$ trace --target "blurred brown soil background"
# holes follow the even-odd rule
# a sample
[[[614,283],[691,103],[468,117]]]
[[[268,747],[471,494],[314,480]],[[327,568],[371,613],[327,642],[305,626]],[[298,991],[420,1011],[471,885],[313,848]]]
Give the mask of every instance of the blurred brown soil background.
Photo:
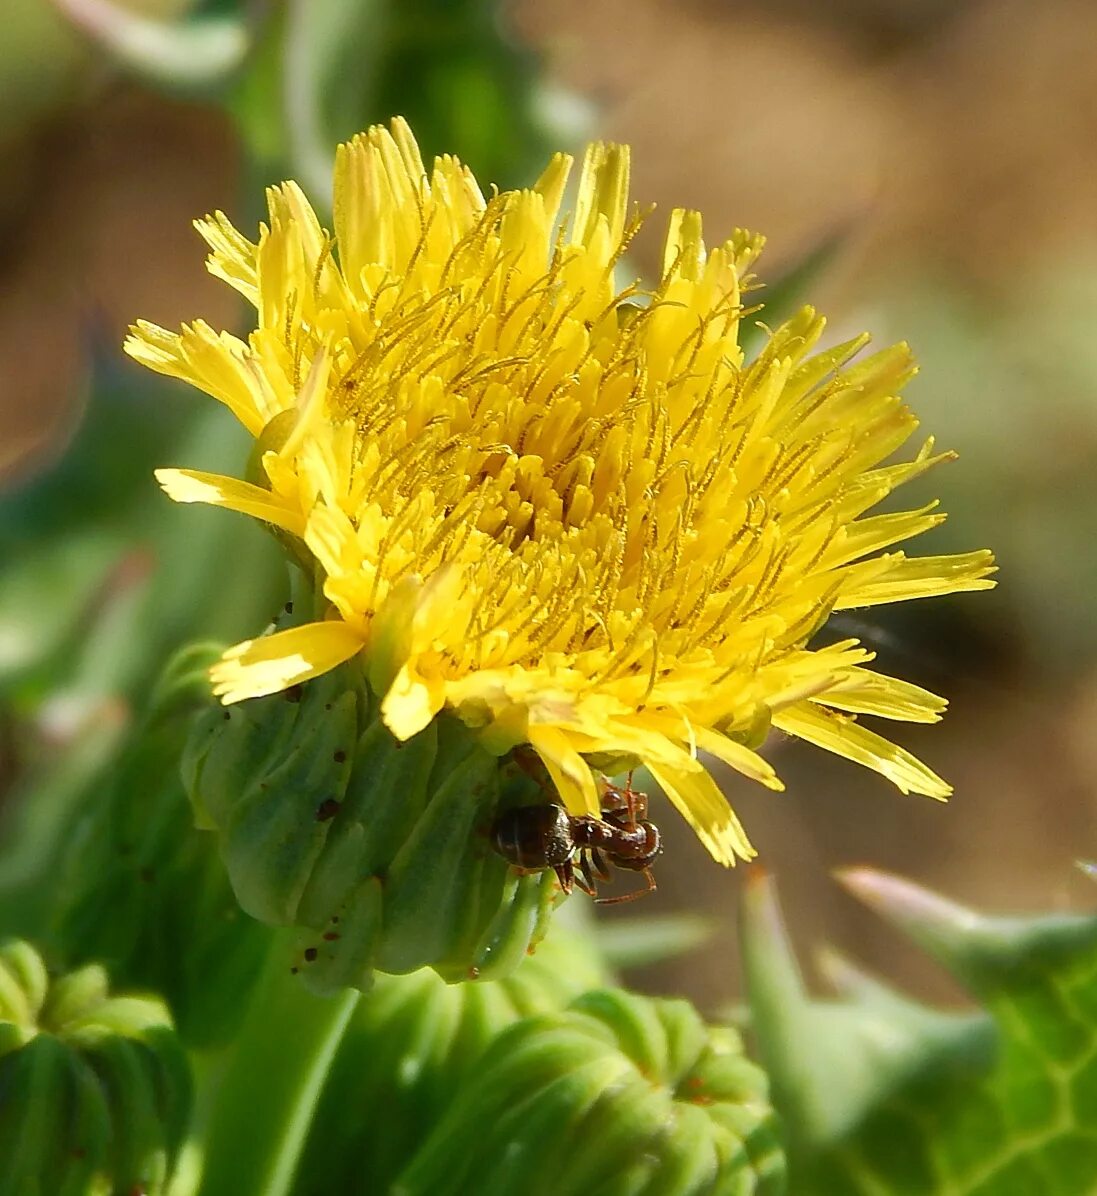
[[[963,902],[993,910],[1094,908],[1097,894],[1073,861],[1097,854],[1097,672],[1090,583],[1097,529],[1097,355],[1089,329],[1097,300],[1097,6],[1078,0],[930,3],[919,0],[775,0],[763,9],[723,0],[523,0],[510,13],[515,29],[541,50],[551,76],[593,104],[593,133],[633,144],[635,198],[701,209],[712,241],[737,224],[760,229],[770,238],[760,273],[769,279],[835,229],[852,229],[838,260],[810,294],[843,331],[856,324],[893,339],[909,336],[927,365],[911,400],[941,444],[960,447],[964,460],[923,483],[913,502],[942,494],[954,528],[923,551],[993,546],[1004,558],[999,592],[934,602],[890,627],[883,665],[949,695],[953,709],[937,728],[896,727],[897,737],[956,785],[949,805],[899,795],[882,779],[796,743],[773,745],[788,792],[775,796],[729,776],[726,787],[779,886],[799,944],[831,943],[921,995],[956,997],[940,973],[840,893],[829,870],[862,862],[902,872]],[[165,100],[60,61],[58,87],[77,91],[82,102],[40,122],[33,137],[0,139],[0,407],[7,465],[18,475],[61,440],[79,394],[85,333],[115,344],[137,314],[172,325],[200,314],[216,326],[240,319],[231,291],[207,277],[190,219],[215,207],[238,209],[239,159],[230,126],[210,111]],[[687,993],[711,1011],[732,1000],[737,987],[734,914],[742,875],[713,867],[686,828],[667,811],[658,896],[605,912],[607,920],[686,909],[714,914],[721,927],[709,946],[634,978],[654,990]],[[637,264],[650,268],[657,241],[652,234],[637,247]]]

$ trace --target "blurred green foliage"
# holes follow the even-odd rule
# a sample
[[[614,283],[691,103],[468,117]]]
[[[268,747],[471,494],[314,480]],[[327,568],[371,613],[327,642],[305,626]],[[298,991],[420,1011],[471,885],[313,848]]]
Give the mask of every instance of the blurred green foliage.
[[[0,146],[72,98],[76,94],[79,72],[86,66],[88,55],[79,37],[48,0],[8,0],[4,13],[4,34],[0,43]]]
[[[191,1047],[208,1048],[226,1044],[238,1028],[269,949],[269,933],[242,911],[209,836],[197,829],[178,767],[193,714],[211,704],[205,670],[218,653],[215,646],[184,649],[170,662],[140,723],[114,760],[95,796],[74,820],[64,843],[47,940],[62,957],[76,963],[95,960],[105,963],[118,984],[161,993],[170,1002],[181,1038]]]
[[[260,530],[211,510],[190,522],[157,493],[151,470],[176,454],[228,466],[244,452],[231,419],[213,405],[172,405],[169,388],[154,385],[138,396],[116,379],[103,376],[95,380],[78,431],[59,459],[0,503],[0,641],[11,646],[0,658],[0,715],[9,725],[14,746],[9,790],[0,811],[10,828],[0,852],[0,931],[38,937],[58,898],[56,879],[72,833],[88,815],[101,818],[108,791],[134,804],[147,792],[161,792],[169,775],[177,787],[177,741],[165,756],[152,753],[142,744],[146,729],[133,710],[145,711],[149,693],[166,662],[188,641],[238,638],[265,624],[282,599],[286,570],[276,546]],[[226,559],[232,559],[250,579],[249,585],[221,588],[215,581]],[[133,806],[146,818],[170,817],[168,811]]]
[[[330,192],[330,163],[335,146],[371,124],[399,113],[410,121],[426,157],[447,151],[474,165],[478,175],[504,185],[526,182],[538,173],[553,139],[547,135],[536,61],[532,52],[516,43],[504,30],[498,0],[363,0],[353,5],[340,0],[288,0],[269,23],[255,57],[252,73],[241,81],[238,110],[251,145],[274,158],[278,147],[289,146],[292,158],[288,164],[319,199]],[[280,110],[271,105],[271,93],[282,96]]]

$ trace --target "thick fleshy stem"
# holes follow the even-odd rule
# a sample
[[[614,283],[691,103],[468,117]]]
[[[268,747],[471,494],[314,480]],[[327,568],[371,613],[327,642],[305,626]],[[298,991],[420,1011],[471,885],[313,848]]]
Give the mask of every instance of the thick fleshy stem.
[[[331,1063],[361,993],[349,988],[329,997],[311,994],[291,971],[293,949],[287,936],[275,940],[240,1034],[220,1080],[212,1112],[202,1180],[197,1196],[238,1196],[244,1189],[268,1196],[281,1196],[289,1190],[318,1098]]]

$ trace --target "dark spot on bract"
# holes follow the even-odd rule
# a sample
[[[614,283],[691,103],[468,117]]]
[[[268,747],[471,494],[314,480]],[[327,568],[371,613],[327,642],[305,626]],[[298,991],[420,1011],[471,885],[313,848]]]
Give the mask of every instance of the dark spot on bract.
[[[225,710],[223,713],[223,721],[230,721],[232,716],[231,715],[231,711]]]
[[[284,691],[285,699],[292,703],[299,703],[302,697],[303,690],[301,685],[297,684],[291,686]]]
[[[322,935],[323,940],[329,942],[334,942],[339,940],[341,936],[335,932],[327,932]]]
[[[334,751],[333,759],[335,763],[340,764],[344,763],[346,761],[347,755],[345,751],[341,749]]]
[[[292,966],[290,970],[290,975],[294,975],[298,974],[299,970],[296,966]]]
[[[333,704],[329,702],[324,705],[325,711],[330,712],[333,708]]]
[[[328,797],[319,804],[316,810],[315,816],[317,821],[321,822],[329,820],[335,817],[341,807],[341,803],[332,797]]]
[[[294,605],[292,601],[287,601],[284,606],[284,612],[287,614],[292,614],[294,609]]]
[[[332,924],[338,924],[340,920],[339,915],[333,915],[330,920]]]
[[[317,959],[318,953],[317,948],[311,947],[304,950],[304,958],[306,962],[312,963]]]

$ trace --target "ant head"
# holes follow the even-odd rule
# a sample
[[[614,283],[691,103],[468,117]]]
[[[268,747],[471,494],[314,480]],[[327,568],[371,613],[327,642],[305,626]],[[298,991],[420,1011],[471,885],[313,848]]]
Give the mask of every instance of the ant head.
[[[607,820],[617,825],[635,826],[639,822],[646,820],[648,812],[648,800],[646,794],[632,789],[632,773],[629,772],[624,788],[617,787],[604,778],[603,791],[600,799],[602,816]]]

